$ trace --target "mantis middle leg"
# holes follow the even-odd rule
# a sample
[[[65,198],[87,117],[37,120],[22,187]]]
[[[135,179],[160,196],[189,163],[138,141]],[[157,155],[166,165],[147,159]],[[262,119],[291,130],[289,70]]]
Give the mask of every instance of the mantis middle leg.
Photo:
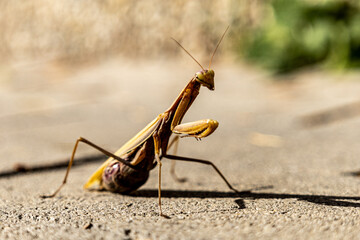
[[[175,160],[192,162],[196,162],[208,165],[211,165],[214,169],[220,176],[224,181],[230,189],[237,193],[239,193],[240,192],[233,187],[232,186],[221,172],[211,161],[198,159],[185,157],[180,156],[168,155],[164,155],[163,157],[171,160]]]
[[[176,174],[175,169],[176,161],[173,161],[171,162],[170,173],[173,179],[177,182],[178,182],[182,183],[187,181],[187,178],[179,178]],[[173,155],[176,155],[177,153],[179,141],[179,137],[178,135],[174,137],[169,144],[167,150],[168,150],[173,146],[174,146]]]

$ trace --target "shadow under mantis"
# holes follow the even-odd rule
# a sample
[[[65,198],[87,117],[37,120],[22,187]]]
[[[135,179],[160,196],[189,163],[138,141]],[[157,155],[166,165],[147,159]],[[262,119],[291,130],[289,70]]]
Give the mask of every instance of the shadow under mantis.
[[[309,194],[288,194],[284,193],[262,192],[260,193],[255,191],[272,188],[272,186],[264,186],[259,188],[238,192],[240,193],[220,191],[202,191],[180,190],[162,190],[162,197],[165,198],[237,198],[235,201],[240,210],[246,208],[244,199],[256,200],[257,199],[294,199],[322,205],[342,207],[351,207],[360,208],[360,197],[350,196],[319,195]],[[31,174],[50,171],[59,170],[66,168],[68,164],[68,160],[62,160],[54,163],[32,166],[28,166],[20,164],[13,170],[0,172],[0,178],[6,178],[26,174]],[[103,155],[94,155],[92,156],[80,157],[74,164],[75,167],[87,164],[91,162],[101,162],[105,159]],[[158,189],[141,189],[129,195],[135,197],[158,198]]]
[[[209,191],[170,190],[162,190],[161,194],[163,198],[237,198],[235,202],[241,210],[242,209],[246,208],[244,200],[247,199],[253,200],[260,199],[295,199],[321,205],[343,207],[351,207],[360,208],[360,197],[350,196],[319,195],[307,194],[295,194],[277,193],[267,192],[261,193],[253,192],[253,190],[244,191],[237,193],[231,192]],[[135,197],[158,198],[158,191],[154,189],[141,189],[129,195]],[[272,186],[262,187],[265,188],[272,188]]]

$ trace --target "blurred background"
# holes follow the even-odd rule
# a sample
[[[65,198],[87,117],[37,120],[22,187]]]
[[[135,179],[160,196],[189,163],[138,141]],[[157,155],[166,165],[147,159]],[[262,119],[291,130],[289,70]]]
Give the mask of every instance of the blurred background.
[[[263,1],[259,0],[176,1],[146,0],[131,1],[125,0],[105,0],[53,1],[37,0],[24,2],[16,1],[0,1],[0,70],[1,112],[0,118],[2,131],[10,135],[2,137],[11,146],[11,139],[24,143],[24,147],[41,154],[41,150],[27,145],[30,139],[39,144],[49,144],[48,138],[57,138],[68,150],[72,145],[73,139],[86,133],[110,146],[120,144],[108,136],[108,130],[98,131],[106,121],[118,131],[124,142],[156,114],[166,109],[187,81],[199,68],[170,37],[175,38],[206,67],[217,43],[227,26],[230,28],[215,57],[213,66],[221,79],[226,79],[232,83],[220,81],[219,97],[210,104],[205,101],[197,112],[200,117],[214,111],[212,106],[220,105],[235,109],[236,121],[240,120],[240,127],[250,127],[243,122],[256,111],[254,105],[259,104],[258,108],[274,114],[282,109],[286,110],[289,117],[293,114],[293,122],[299,121],[305,127],[318,126],[357,116],[360,112],[357,94],[348,93],[358,88],[348,86],[356,83],[360,61],[360,3],[355,0],[319,0],[315,1],[297,0],[290,1],[282,0]],[[41,136],[38,142],[33,139],[40,130],[66,126],[73,130],[60,131],[66,136]],[[255,138],[267,137],[256,133],[265,126],[261,125],[238,133],[248,135],[248,141],[253,145]],[[243,93],[220,92],[224,86],[232,86],[233,90],[241,86]],[[108,111],[107,120],[100,120],[94,109]],[[342,88],[333,83],[343,80],[348,90],[337,93]],[[124,124],[134,131],[126,135],[121,135]],[[265,100],[256,94],[267,88],[268,95]],[[299,101],[303,106],[296,110],[290,101]],[[12,154],[13,147],[6,147],[3,155]],[[55,149],[62,157],[63,149],[56,145]],[[98,128],[85,126],[84,121],[88,124],[97,124]],[[278,137],[279,132],[263,129]],[[204,91],[205,99],[214,97]],[[116,118],[125,120],[123,124],[117,123]],[[229,121],[230,116],[224,115],[224,122]],[[269,109],[270,101],[277,102]]]
[[[120,55],[129,58],[140,58],[153,59],[177,57],[181,51],[169,37],[174,37],[199,58],[206,61],[226,26],[230,25],[230,32],[221,47],[222,52],[216,59],[230,55],[263,67],[275,73],[288,73],[303,67],[316,65],[329,69],[346,69],[359,67],[360,49],[360,3],[355,0],[318,0],[314,1],[300,0],[289,1],[285,0],[251,0],[237,1],[233,0],[205,1],[176,1],[166,2],[158,0],[147,1],[143,0],[135,1],[120,0],[90,1],[85,0],[53,2],[42,0],[26,2],[14,1],[1,1],[0,26],[1,31],[0,42],[0,58],[2,65],[16,62],[51,61],[67,65],[89,63]]]
[[[205,66],[225,29],[230,28],[215,57],[213,66],[218,74],[216,78],[224,79],[230,82],[220,81],[217,100],[204,91],[204,99],[213,99],[210,103],[204,100],[193,116],[201,118],[213,111],[215,106],[226,106],[234,112],[236,125],[246,128],[239,135],[247,135],[247,144],[266,137],[256,131],[266,131],[275,136],[281,135],[277,128],[246,120],[258,110],[274,114],[283,110],[285,116],[299,122],[305,127],[318,126],[354,117],[360,113],[356,87],[360,62],[360,3],[355,0],[319,0],[315,1],[297,0],[262,0],[172,1],[150,0],[111,0],[47,1],[43,0],[15,1],[0,1],[0,89],[1,93],[0,110],[1,131],[6,133],[2,140],[8,144],[2,155],[14,154],[11,139],[25,145],[21,148],[42,155],[41,148],[26,145],[30,140],[44,146],[56,139],[66,147],[53,146],[60,156],[71,147],[75,138],[87,134],[110,146],[119,146],[108,135],[108,129],[98,131],[106,123],[118,132],[122,142],[129,138],[157,113],[166,109],[184,85],[199,68],[170,37],[175,38]],[[231,115],[214,116],[223,121],[226,126],[231,126]],[[123,125],[135,130],[128,134],[121,134]],[[100,116],[95,116],[101,108],[106,119],[99,121]],[[62,140],[55,128],[70,128],[60,132],[64,134]],[[263,97],[256,94],[264,89],[268,92]],[[239,92],[232,92],[224,86],[234,89],[241,88]],[[48,129],[54,130],[57,134],[49,136]],[[40,134],[40,129],[45,129],[46,137]],[[29,153],[20,151],[21,158]],[[344,86],[337,85],[337,81],[343,81]],[[114,119],[124,120],[122,124]],[[40,139],[35,140],[37,133]]]

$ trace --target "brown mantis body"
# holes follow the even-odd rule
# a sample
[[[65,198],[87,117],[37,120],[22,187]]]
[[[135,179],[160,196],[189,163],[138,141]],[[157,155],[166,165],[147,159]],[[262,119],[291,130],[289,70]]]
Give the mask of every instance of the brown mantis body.
[[[159,168],[159,207],[160,215],[164,216],[161,209],[161,159],[166,158],[171,160],[175,160],[195,162],[211,165],[226,183],[231,190],[237,192],[226,179],[216,166],[209,161],[172,155],[167,154],[167,150],[178,137],[175,137],[173,142],[169,142],[170,136],[174,133],[198,139],[211,135],[216,129],[218,125],[217,121],[210,119],[201,120],[189,123],[181,124],[182,119],[199,93],[201,85],[211,90],[214,90],[214,71],[210,69],[206,70],[175,40],[201,67],[203,71],[197,72],[168,109],[162,113],[117,151],[113,154],[85,139],[80,137],[76,142],[62,185],[51,195],[45,197],[51,197],[55,196],[66,182],[79,142],[85,143],[97,149],[109,157],[90,178],[84,186],[86,189],[91,187],[96,184],[105,189],[110,191],[124,193],[129,193],[136,190],[146,182],[150,172],[157,164]],[[226,32],[225,31],[218,44],[212,56],[213,57],[218,47]]]

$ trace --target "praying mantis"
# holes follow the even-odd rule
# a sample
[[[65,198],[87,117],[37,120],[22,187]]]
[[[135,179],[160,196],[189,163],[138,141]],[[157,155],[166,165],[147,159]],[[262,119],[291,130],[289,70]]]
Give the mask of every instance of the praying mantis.
[[[238,192],[227,180],[217,167],[210,161],[167,154],[168,149],[180,138],[178,136],[193,137],[198,140],[212,134],[218,127],[217,120],[207,119],[181,124],[182,119],[198,95],[202,85],[212,91],[214,90],[214,72],[211,68],[211,63],[214,56],[229,27],[228,26],[220,39],[211,57],[208,70],[204,68],[177,40],[173,39],[201,68],[202,70],[196,73],[172,104],[166,111],[160,114],[144,128],[114,153],[108,151],[82,137],[78,138],[73,149],[63,182],[53,194],[44,197],[54,197],[66,183],[71,167],[73,163],[76,151],[80,142],[84,143],[98,150],[109,157],[92,175],[84,186],[85,190],[97,185],[106,190],[125,194],[135,191],[146,182],[149,176],[149,172],[158,165],[158,194],[159,216],[168,217],[162,212],[161,203],[161,174],[162,164],[161,160],[164,158],[171,160],[194,162],[210,165],[219,175],[231,190]],[[169,139],[172,134],[176,135],[169,144]]]

